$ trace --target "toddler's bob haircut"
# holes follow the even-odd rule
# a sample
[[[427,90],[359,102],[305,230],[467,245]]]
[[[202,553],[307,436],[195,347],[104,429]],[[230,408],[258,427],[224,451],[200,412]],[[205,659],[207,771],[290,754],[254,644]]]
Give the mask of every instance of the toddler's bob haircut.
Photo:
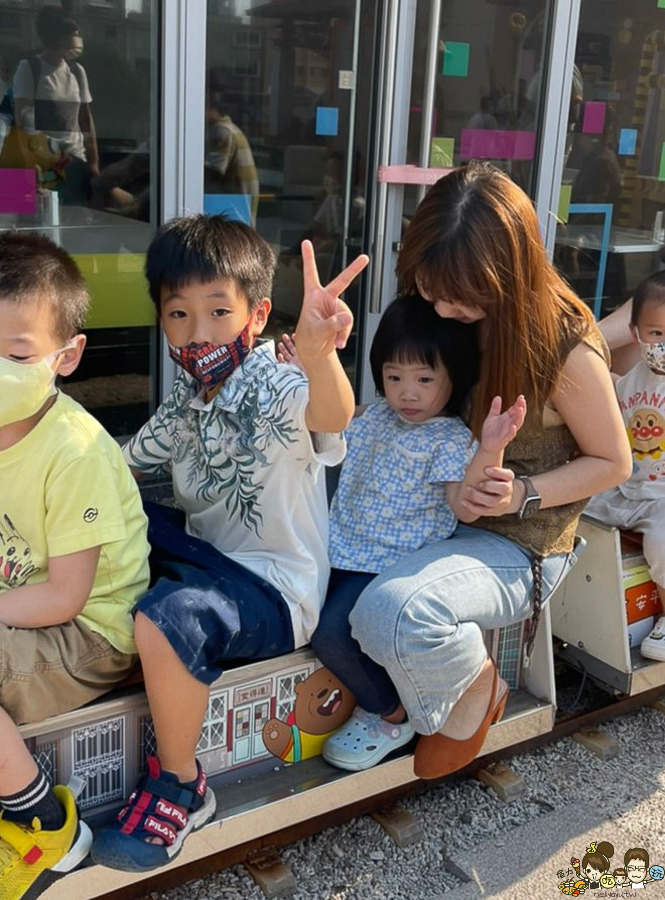
[[[387,307],[380,320],[370,351],[370,364],[377,393],[385,395],[383,380],[383,367],[385,363],[423,364],[435,369],[441,363],[447,369],[452,385],[452,393],[445,411],[450,415],[461,415],[470,392],[478,377],[479,354],[476,324],[463,323],[440,317],[436,312],[433,305],[418,294],[400,295]]]

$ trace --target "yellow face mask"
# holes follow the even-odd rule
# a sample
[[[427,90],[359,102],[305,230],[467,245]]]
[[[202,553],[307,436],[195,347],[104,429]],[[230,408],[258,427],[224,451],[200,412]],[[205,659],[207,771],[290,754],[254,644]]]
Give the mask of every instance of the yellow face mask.
[[[55,381],[56,373],[51,366],[58,356],[72,345],[68,345],[49,354],[37,363],[20,363],[0,356],[0,427],[26,419],[35,414],[51,395],[56,394]]]

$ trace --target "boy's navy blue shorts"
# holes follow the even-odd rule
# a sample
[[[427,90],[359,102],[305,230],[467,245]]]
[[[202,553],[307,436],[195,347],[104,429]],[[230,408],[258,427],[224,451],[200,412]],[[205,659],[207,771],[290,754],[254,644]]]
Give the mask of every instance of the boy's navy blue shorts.
[[[225,662],[273,657],[294,650],[294,640],[289,608],[279,591],[268,582],[226,556],[209,543],[188,535],[185,531],[185,515],[179,510],[145,502],[145,510],[149,520],[148,538],[150,545],[151,586],[136,605],[134,612],[140,611],[159,628],[189,671],[198,680],[209,685],[222,675]]]

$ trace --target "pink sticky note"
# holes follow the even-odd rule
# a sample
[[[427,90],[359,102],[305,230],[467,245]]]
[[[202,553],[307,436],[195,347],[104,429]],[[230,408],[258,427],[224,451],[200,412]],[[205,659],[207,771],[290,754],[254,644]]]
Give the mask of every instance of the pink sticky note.
[[[602,134],[604,127],[606,111],[606,106],[605,102],[595,101],[589,101],[585,103],[582,132],[589,134]]]
[[[20,215],[36,215],[36,172],[35,168],[27,169],[15,169],[5,168],[0,170],[0,213]]]
[[[479,129],[462,129],[459,156],[463,158],[529,160],[534,158],[535,151],[536,133],[529,131],[510,131]]]

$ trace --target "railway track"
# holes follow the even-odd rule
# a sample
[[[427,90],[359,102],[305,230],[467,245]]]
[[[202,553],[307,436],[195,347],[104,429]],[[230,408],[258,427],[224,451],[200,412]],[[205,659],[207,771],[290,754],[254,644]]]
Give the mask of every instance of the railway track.
[[[255,784],[252,796],[247,796],[247,785],[237,788],[224,785],[218,788],[222,815],[220,821],[191,836],[176,866],[138,880],[131,874],[115,873],[96,867],[87,867],[59,882],[44,895],[44,900],[88,900],[140,900],[153,892],[166,890],[243,862],[265,851],[278,849],[358,816],[367,815],[394,805],[405,796],[429,789],[435,782],[424,782],[414,778],[411,771],[411,755],[386,762],[365,773],[344,774],[334,771],[319,758],[306,761],[279,773],[279,796],[270,793],[270,773],[249,780]],[[593,727],[652,703],[665,695],[665,687],[659,686],[636,695],[612,698],[580,714],[566,714],[557,719],[551,729],[536,736],[490,750],[456,775],[475,772],[482,766],[536,749],[581,730]],[[245,793],[245,815],[262,810],[271,820],[272,830],[263,826],[260,834],[253,835],[243,822],[243,810],[238,807],[236,794]],[[230,845],[216,851],[215,846],[226,832]],[[229,818],[224,811],[224,803],[236,804]],[[105,880],[110,889],[104,890]]]

